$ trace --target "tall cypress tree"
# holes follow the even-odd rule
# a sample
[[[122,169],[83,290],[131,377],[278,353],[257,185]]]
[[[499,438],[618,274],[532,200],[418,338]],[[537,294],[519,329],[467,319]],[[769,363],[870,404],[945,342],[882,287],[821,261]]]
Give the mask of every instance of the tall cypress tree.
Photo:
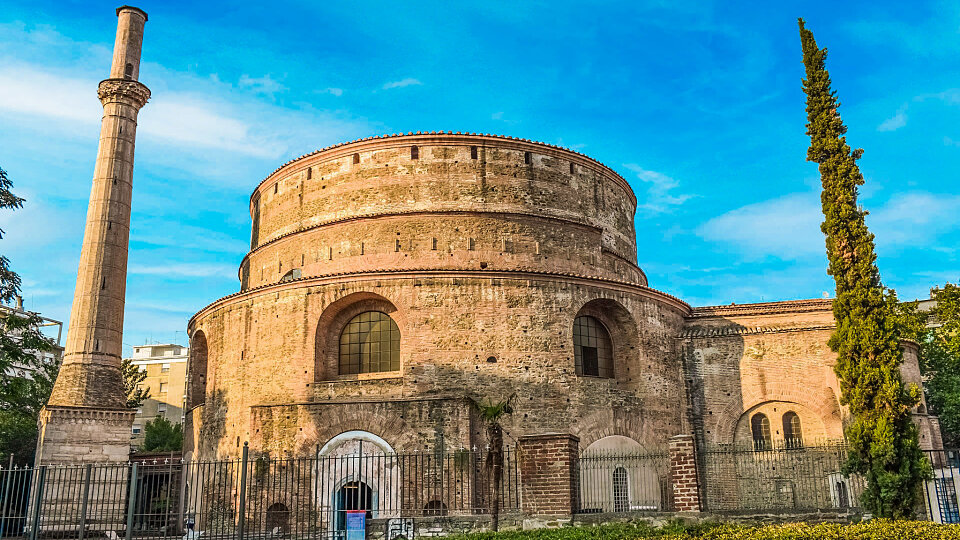
[[[847,130],[838,113],[839,103],[825,67],[826,49],[819,49],[813,36],[800,18],[799,24],[806,78],[802,84],[807,97],[807,134],[812,138],[806,159],[819,164],[823,190],[821,198],[824,220],[821,228],[826,237],[826,249],[829,260],[828,273],[835,278],[836,294],[833,306],[837,327],[828,343],[838,357],[835,370],[841,385],[841,402],[848,407],[853,419],[844,429],[850,449],[844,472],[863,475],[868,482],[861,503],[876,516],[901,518],[911,516],[918,502],[922,480],[930,476],[930,467],[919,447],[918,429],[911,419],[911,408],[919,402],[920,389],[913,385],[907,387],[901,377],[902,356],[898,320],[895,314],[896,293],[882,286],[874,252],[874,238],[865,225],[866,212],[857,205],[858,187],[865,182],[856,162],[862,155],[862,149],[851,149],[844,135]]]

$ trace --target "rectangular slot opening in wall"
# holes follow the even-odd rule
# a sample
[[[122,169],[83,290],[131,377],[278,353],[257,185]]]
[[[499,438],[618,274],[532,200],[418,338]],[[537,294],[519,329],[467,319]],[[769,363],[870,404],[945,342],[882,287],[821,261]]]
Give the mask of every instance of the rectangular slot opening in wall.
[[[360,158],[359,153],[355,153],[353,156],[353,163],[355,164],[359,164],[360,162]]]
[[[471,146],[471,159],[478,159],[478,147],[476,146]]]
[[[575,167],[573,163],[571,162],[569,165],[569,170],[570,174],[574,174],[575,172]]]
[[[415,146],[411,146],[411,160],[415,160],[419,159],[419,151],[418,146],[414,145]]]
[[[529,152],[525,152],[524,155],[524,163],[526,164],[530,164],[531,162],[531,153]]]
[[[437,238],[432,238],[432,250],[437,250],[438,246],[438,242]]]

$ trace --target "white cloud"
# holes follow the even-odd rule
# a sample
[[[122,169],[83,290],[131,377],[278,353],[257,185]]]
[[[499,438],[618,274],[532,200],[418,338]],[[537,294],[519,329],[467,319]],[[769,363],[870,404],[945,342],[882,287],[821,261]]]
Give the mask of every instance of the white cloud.
[[[948,194],[937,194],[926,192],[911,192],[893,195],[885,205],[868,215],[867,224],[876,236],[878,244],[887,249],[901,249],[913,247],[934,247],[939,234],[960,229],[960,195]]]
[[[413,78],[404,78],[404,79],[387,83],[382,86],[384,90],[388,89],[399,88],[410,86],[422,85],[423,83],[417,79]]]
[[[491,115],[491,119],[496,120],[502,120],[503,118],[504,113],[503,111],[499,111],[499,112],[494,113]]]
[[[102,115],[102,107],[96,97],[95,90],[99,81],[64,77],[22,66],[0,66],[0,109],[23,114],[59,118],[73,121],[92,122],[99,122]]]
[[[673,190],[679,187],[679,182],[671,177],[655,171],[647,170],[635,164],[625,164],[624,166],[635,173],[638,179],[649,185],[645,199],[638,201],[638,207],[651,213],[662,213],[682,204],[695,196],[688,194],[673,194]]]
[[[823,218],[818,192],[793,194],[741,207],[711,219],[696,229],[697,234],[705,240],[732,245],[750,258],[776,257],[785,260],[795,260],[813,256],[825,256],[824,238],[819,228]],[[947,195],[922,192],[911,192],[893,195],[886,203],[870,213],[866,218],[869,229],[875,235],[878,248],[889,254],[912,248],[935,249],[939,236],[960,229],[960,195]]]
[[[157,275],[171,277],[217,277],[232,276],[237,273],[237,268],[231,265],[215,263],[176,263],[172,264],[149,265],[134,265],[128,268],[128,273],[132,275]]]
[[[816,193],[786,195],[779,198],[748,205],[728,212],[709,220],[696,229],[697,236],[709,241],[734,245],[750,258],[777,257],[783,259],[795,259],[824,253],[823,238],[819,228],[821,221],[821,207]]]
[[[342,96],[343,92],[344,91],[340,88],[336,88],[332,87],[324,90],[325,93],[328,93],[337,97],[338,97]]]
[[[894,116],[883,121],[877,128],[878,131],[884,132],[897,130],[905,126],[907,122],[907,118],[906,114],[907,106],[903,105]]]

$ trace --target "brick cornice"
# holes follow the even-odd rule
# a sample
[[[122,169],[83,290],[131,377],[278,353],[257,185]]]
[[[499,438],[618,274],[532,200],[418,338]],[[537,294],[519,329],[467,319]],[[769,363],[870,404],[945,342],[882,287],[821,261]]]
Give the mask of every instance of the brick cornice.
[[[685,316],[689,316],[691,310],[690,306],[678,298],[655,289],[626,281],[569,273],[526,270],[497,270],[412,268],[403,270],[381,271],[376,270],[340,273],[321,276],[308,277],[256,287],[223,297],[209,304],[192,316],[188,323],[188,331],[191,335],[197,319],[218,308],[256,296],[312,286],[346,282],[373,281],[394,279],[399,280],[412,280],[428,278],[508,279],[564,282],[609,289],[630,293],[670,306],[679,311]]]
[[[451,131],[434,131],[430,132],[414,132],[367,137],[326,147],[290,160],[276,169],[260,182],[251,195],[251,216],[254,196],[284,173],[291,172],[328,160],[337,159],[357,152],[416,144],[421,145],[483,145],[493,143],[500,147],[511,147],[519,150],[562,155],[581,166],[608,176],[625,190],[630,197],[634,207],[637,203],[636,196],[627,181],[617,172],[600,162],[581,153],[556,145],[503,135],[455,132]]]
[[[734,325],[719,327],[699,327],[687,328],[682,331],[677,339],[693,339],[743,335],[784,333],[823,330],[832,330],[836,328],[835,324],[829,324],[827,325],[803,325],[765,326],[749,327],[741,325]]]
[[[774,302],[697,307],[693,308],[689,318],[698,318],[732,316],[743,316],[773,314],[811,312],[832,310],[832,299],[801,299],[803,300],[782,301]]]

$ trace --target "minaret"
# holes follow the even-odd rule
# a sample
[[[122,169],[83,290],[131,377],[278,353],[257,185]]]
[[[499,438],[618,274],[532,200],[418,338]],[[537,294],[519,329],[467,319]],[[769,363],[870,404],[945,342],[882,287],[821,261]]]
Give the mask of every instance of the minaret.
[[[102,461],[127,461],[134,411],[125,407],[126,398],[121,370],[122,338],[137,114],[150,97],[150,90],[138,81],[143,32],[147,14],[137,7],[123,6],[117,9],[118,24],[110,77],[99,84],[98,94],[104,108],[99,145],[63,362],[51,396],[40,416],[40,436],[37,455],[37,464]]]

